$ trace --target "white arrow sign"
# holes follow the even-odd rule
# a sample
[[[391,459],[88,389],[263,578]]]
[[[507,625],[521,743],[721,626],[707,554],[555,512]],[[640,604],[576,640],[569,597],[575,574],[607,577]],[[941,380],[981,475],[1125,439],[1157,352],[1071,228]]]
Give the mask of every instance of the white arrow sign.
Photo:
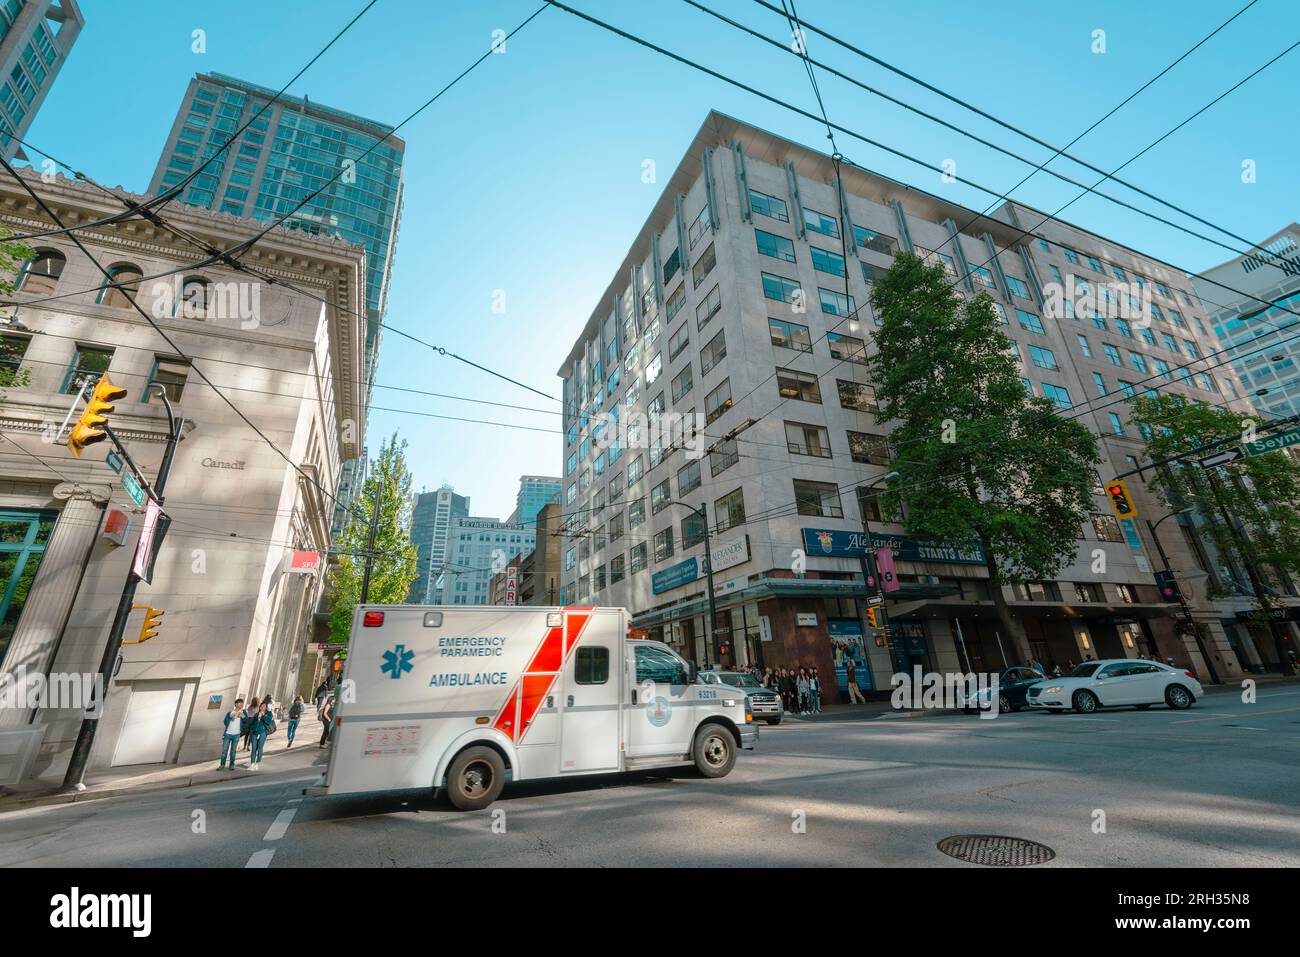
[[[1238,447],[1199,460],[1199,464],[1201,468],[1206,469],[1233,462],[1242,458],[1244,454],[1242,448]]]

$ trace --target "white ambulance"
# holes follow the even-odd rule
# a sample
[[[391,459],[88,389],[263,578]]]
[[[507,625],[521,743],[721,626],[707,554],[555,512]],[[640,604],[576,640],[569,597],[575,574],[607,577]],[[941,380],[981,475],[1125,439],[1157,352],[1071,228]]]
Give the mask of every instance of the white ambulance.
[[[722,777],[732,770],[738,749],[755,747],[759,732],[742,691],[699,683],[690,665],[664,643],[628,638],[627,612],[619,607],[357,606],[332,733],[331,752],[323,785],[306,789],[307,795],[335,795],[405,789],[445,789],[456,808],[475,811],[494,802],[506,782],[610,773],[693,763],[704,777]]]

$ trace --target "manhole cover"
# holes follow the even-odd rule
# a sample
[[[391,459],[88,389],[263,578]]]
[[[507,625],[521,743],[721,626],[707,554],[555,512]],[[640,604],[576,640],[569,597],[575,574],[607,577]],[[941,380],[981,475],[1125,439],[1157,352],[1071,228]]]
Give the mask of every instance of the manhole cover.
[[[958,835],[944,839],[936,845],[940,851],[959,860],[987,866],[1007,867],[1036,865],[1054,860],[1055,852],[1045,845],[1029,840],[1005,836],[985,835]]]

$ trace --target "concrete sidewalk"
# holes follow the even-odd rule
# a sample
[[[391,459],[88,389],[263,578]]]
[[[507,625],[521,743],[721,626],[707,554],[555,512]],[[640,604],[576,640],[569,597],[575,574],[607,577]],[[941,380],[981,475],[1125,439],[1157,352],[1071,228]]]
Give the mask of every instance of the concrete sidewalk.
[[[0,814],[30,807],[87,801],[123,795],[230,782],[245,783],[267,773],[305,769],[322,760],[329,750],[317,747],[322,729],[314,705],[308,704],[299,725],[293,747],[287,745],[287,720],[277,722],[277,730],[267,741],[260,771],[248,771],[250,749],[237,752],[235,771],[218,769],[220,754],[215,752],[211,760],[187,765],[159,764],[101,768],[88,772],[85,777],[85,791],[63,793],[60,781],[40,779],[14,787],[0,789]]]

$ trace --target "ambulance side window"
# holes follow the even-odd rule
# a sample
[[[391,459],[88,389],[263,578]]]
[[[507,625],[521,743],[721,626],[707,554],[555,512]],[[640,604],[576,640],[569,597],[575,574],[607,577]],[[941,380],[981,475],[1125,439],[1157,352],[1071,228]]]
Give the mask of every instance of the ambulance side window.
[[[677,658],[662,649],[650,647],[638,647],[635,652],[636,660],[637,682],[653,681],[667,683],[675,683],[681,681],[682,668]]]
[[[609,676],[609,650],[604,647],[594,646],[577,648],[575,655],[574,674],[576,684],[590,685],[607,683]]]

